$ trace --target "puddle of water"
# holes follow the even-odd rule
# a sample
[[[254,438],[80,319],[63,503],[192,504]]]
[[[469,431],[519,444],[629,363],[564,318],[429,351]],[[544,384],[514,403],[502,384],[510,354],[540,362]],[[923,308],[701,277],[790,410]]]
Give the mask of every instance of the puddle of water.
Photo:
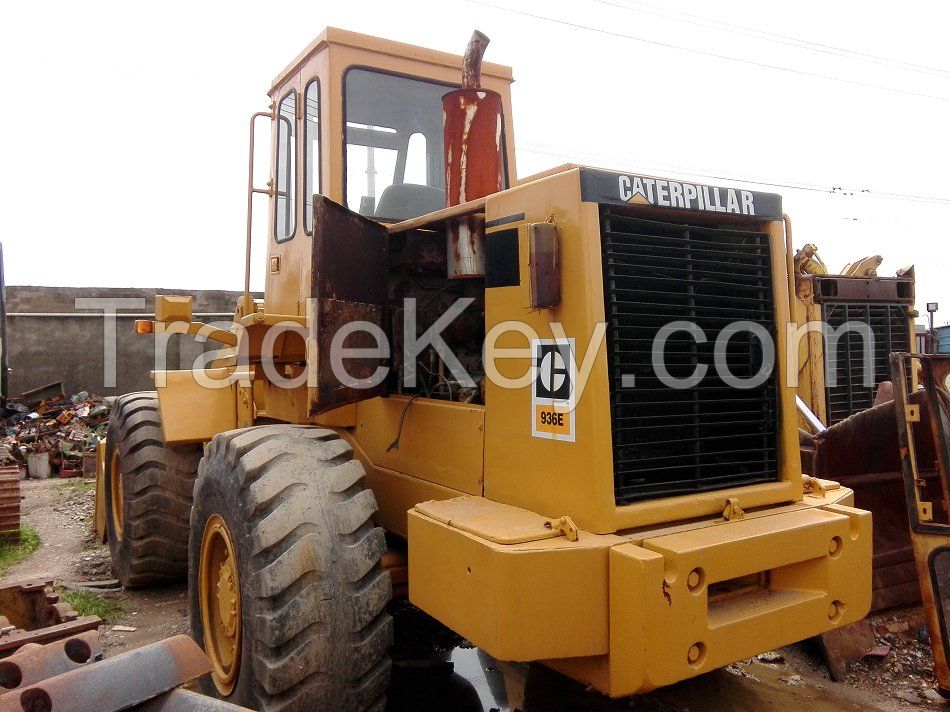
[[[524,712],[567,710],[590,710],[594,712],[611,712],[634,709],[667,712],[700,712],[706,710],[720,712],[760,712],[767,709],[809,712],[850,712],[855,708],[888,710],[872,694],[811,676],[789,682],[795,672],[791,667],[766,665],[755,662],[738,668],[742,675],[722,669],[646,694],[630,698],[612,700],[542,665],[497,661],[479,648],[457,647],[459,638],[410,605],[405,604],[393,611],[396,625],[392,684],[388,694],[388,710],[456,710],[460,712],[476,712],[520,710]]]
[[[477,648],[455,648],[445,661],[396,664],[393,673],[393,683],[389,695],[389,710],[452,710],[478,712],[519,710],[526,712],[561,710],[590,710],[596,712],[612,712],[631,709],[676,712],[715,710],[719,712],[759,712],[766,709],[818,712],[850,712],[857,707],[873,708],[850,691],[846,692],[839,686],[827,682],[822,690],[807,680],[789,684],[786,679],[795,673],[787,668],[753,663],[745,670],[754,677],[743,677],[719,670],[641,696],[613,700],[539,664],[498,662]]]

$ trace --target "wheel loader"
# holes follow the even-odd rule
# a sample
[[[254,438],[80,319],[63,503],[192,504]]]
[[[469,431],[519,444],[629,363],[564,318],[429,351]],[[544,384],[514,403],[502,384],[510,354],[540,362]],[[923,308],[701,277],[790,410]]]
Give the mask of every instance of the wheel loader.
[[[477,32],[463,57],[328,28],[273,80],[270,108],[252,117],[245,286],[230,327],[194,321],[188,297],[157,296],[154,318],[135,324],[140,334],[191,334],[221,347],[191,370],[154,370],[155,392],[129,394],[116,401],[102,463],[109,543],[119,577],[131,587],[188,575],[192,631],[215,665],[206,692],[257,709],[376,709],[385,703],[392,627],[386,604],[397,594],[498,659],[541,662],[612,697],[625,696],[670,684],[863,618],[870,605],[871,519],[838,484],[801,476],[795,395],[783,357],[795,297],[790,238],[779,195],[570,164],[522,179],[515,170],[509,68],[481,61],[487,39]],[[264,299],[250,294],[252,208],[258,193],[269,199]],[[253,182],[254,125],[270,125],[273,158],[266,187]]]
[[[830,364],[825,364],[825,340],[820,332],[812,331],[801,342],[799,361],[799,395],[823,424],[830,426],[872,406],[879,386],[890,379],[888,355],[893,352],[912,352],[915,344],[915,271],[912,266],[900,269],[893,277],[878,275],[877,270],[883,260],[880,255],[863,257],[847,265],[838,273],[830,272],[821,259],[814,244],[807,244],[795,253],[794,262],[798,325],[824,323],[834,330],[847,323],[866,325],[875,343],[874,357],[870,373],[865,374],[861,334],[856,330],[844,334],[834,354],[835,382],[830,382],[827,373]],[[916,374],[910,373],[908,383],[910,390],[916,390]]]
[[[890,353],[915,351],[915,267],[903,267],[893,276],[878,275],[881,255],[866,256],[849,263],[836,273],[825,265],[814,244],[806,244],[793,255],[798,328],[824,324],[828,331],[810,329],[799,342],[798,367],[798,394],[804,406],[814,414],[815,422],[802,418],[802,468],[807,474],[835,480],[854,490],[856,506],[872,512],[874,520],[872,610],[920,603],[920,590],[904,500],[899,447],[893,414],[894,392],[888,358]],[[917,371],[909,367],[905,387],[912,395],[917,389]],[[928,479],[937,476],[930,462],[924,466]]]

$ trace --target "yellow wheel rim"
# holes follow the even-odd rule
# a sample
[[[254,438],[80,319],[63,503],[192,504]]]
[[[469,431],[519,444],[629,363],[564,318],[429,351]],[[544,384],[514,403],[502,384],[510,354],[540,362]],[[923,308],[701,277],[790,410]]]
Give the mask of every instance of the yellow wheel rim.
[[[233,689],[239,668],[241,639],[241,606],[237,559],[229,530],[220,515],[214,514],[207,521],[201,541],[198,590],[205,651],[210,659],[213,667],[212,678],[221,695],[229,695]]]
[[[121,465],[119,447],[115,445],[110,466],[110,480],[111,514],[115,535],[118,541],[122,541],[124,528],[124,510],[123,506],[124,492],[121,469]]]

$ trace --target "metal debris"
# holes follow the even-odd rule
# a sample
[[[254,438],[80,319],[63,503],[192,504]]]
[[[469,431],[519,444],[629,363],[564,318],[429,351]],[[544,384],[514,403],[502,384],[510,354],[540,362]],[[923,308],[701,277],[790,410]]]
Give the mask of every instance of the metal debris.
[[[870,649],[865,655],[865,657],[872,658],[884,658],[890,653],[891,647],[890,645],[877,645]]]
[[[18,465],[0,466],[0,540],[13,543],[18,543],[20,539],[20,473]]]
[[[176,690],[179,686],[211,671],[211,663],[198,645],[186,635],[180,635],[104,660],[97,629],[101,622],[98,617],[79,617],[69,604],[60,602],[49,581],[37,580],[14,584],[0,589],[0,656],[6,655],[0,663],[0,712],[116,712],[149,702],[148,709],[166,712],[209,712],[245,709],[193,693]],[[137,630],[128,626],[114,626],[113,630]]]
[[[60,601],[51,580],[37,579],[18,582],[0,588],[0,657],[7,656],[29,643],[45,643],[74,635],[81,632],[98,629],[102,619],[95,616],[79,616],[68,603]]]
[[[44,477],[51,473],[64,477],[82,476],[84,467],[84,454],[88,462],[93,462],[96,444],[105,437],[109,416],[109,405],[100,397],[82,391],[70,397],[61,394],[36,401],[24,400],[12,403],[4,410],[0,411],[0,465],[15,466],[18,473],[22,470],[32,471],[33,476]]]
[[[175,689],[179,686],[211,671],[211,665],[201,649],[188,636],[179,635],[96,663],[82,666],[38,682],[10,691],[0,697],[0,712],[66,712],[109,712],[127,709]],[[235,709],[231,706],[219,709]]]
[[[157,697],[137,708],[141,712],[252,712],[247,708],[241,707],[230,703],[183,689],[177,689]]]
[[[895,403],[892,399],[845,419],[814,437],[814,466],[809,475],[835,481],[854,490],[854,506],[874,513],[873,546],[873,592],[872,611],[919,603],[921,595],[910,537],[899,445]],[[921,407],[923,415],[920,422],[914,424],[914,435],[918,445],[918,462],[930,463],[921,476],[929,483],[937,482],[938,476],[932,465],[936,460],[935,444],[926,407],[926,395],[919,391],[910,395],[910,401]]]
[[[102,658],[102,651],[97,630],[92,630],[44,645],[32,643],[22,646],[20,650],[0,662],[0,687],[10,690],[30,685],[77,668]]]
[[[832,679],[839,682],[845,679],[850,666],[866,657],[868,651],[875,647],[875,635],[870,623],[865,619],[849,625],[835,628],[820,635],[818,640]]]

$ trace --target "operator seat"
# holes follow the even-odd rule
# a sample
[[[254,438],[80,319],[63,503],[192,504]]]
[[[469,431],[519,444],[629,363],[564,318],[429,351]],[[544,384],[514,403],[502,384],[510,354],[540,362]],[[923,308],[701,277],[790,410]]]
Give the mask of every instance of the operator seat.
[[[399,221],[408,219],[436,211],[445,207],[445,193],[442,189],[426,185],[405,183],[391,185],[385,188],[380,197],[375,212],[375,218]]]

